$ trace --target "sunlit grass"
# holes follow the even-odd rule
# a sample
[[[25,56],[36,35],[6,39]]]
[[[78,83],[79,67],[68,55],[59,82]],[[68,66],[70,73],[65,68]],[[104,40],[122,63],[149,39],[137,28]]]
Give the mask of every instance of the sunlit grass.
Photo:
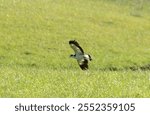
[[[60,70],[51,70],[47,68],[40,69],[34,68],[13,68],[15,69],[9,68],[3,68],[0,73],[1,79],[1,88],[4,90],[1,90],[1,97],[149,97],[149,80],[150,76],[149,72],[137,71],[136,72],[128,71],[113,72],[107,71],[90,71],[84,72],[76,70],[70,70],[66,69]]]

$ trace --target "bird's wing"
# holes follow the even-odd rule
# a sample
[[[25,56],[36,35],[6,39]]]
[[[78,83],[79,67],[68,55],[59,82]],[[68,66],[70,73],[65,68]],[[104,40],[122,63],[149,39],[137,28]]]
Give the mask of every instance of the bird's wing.
[[[77,54],[84,54],[84,52],[82,48],[80,46],[77,41],[73,40],[70,40],[69,43],[71,47],[75,52]]]
[[[82,70],[87,70],[88,68],[88,60],[84,59],[80,60],[77,60],[79,65]]]

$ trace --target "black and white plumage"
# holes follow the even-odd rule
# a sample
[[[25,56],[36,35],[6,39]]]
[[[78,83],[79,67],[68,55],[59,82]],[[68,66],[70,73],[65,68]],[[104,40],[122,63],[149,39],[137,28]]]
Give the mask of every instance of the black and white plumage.
[[[72,54],[69,56],[78,60],[77,61],[79,65],[82,70],[87,70],[88,68],[88,61],[91,61],[92,59],[90,55],[89,54],[85,54],[83,50],[77,41],[73,40],[70,40],[69,43],[70,47],[74,50],[75,54],[74,55]]]

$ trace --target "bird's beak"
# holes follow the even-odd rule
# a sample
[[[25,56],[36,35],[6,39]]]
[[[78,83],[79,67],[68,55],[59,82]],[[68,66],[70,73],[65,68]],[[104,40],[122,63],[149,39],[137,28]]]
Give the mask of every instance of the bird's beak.
[[[70,57],[73,57],[73,54],[71,54]]]

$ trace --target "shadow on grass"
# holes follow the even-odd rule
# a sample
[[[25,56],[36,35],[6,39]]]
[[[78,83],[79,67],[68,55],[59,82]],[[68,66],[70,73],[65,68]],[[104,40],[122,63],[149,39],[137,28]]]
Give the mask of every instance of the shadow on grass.
[[[132,66],[120,68],[114,67],[101,68],[100,70],[105,71],[122,71],[126,70],[127,72],[127,70],[136,71],[140,70],[143,71],[150,71],[150,64],[146,64],[148,65],[138,66]]]

